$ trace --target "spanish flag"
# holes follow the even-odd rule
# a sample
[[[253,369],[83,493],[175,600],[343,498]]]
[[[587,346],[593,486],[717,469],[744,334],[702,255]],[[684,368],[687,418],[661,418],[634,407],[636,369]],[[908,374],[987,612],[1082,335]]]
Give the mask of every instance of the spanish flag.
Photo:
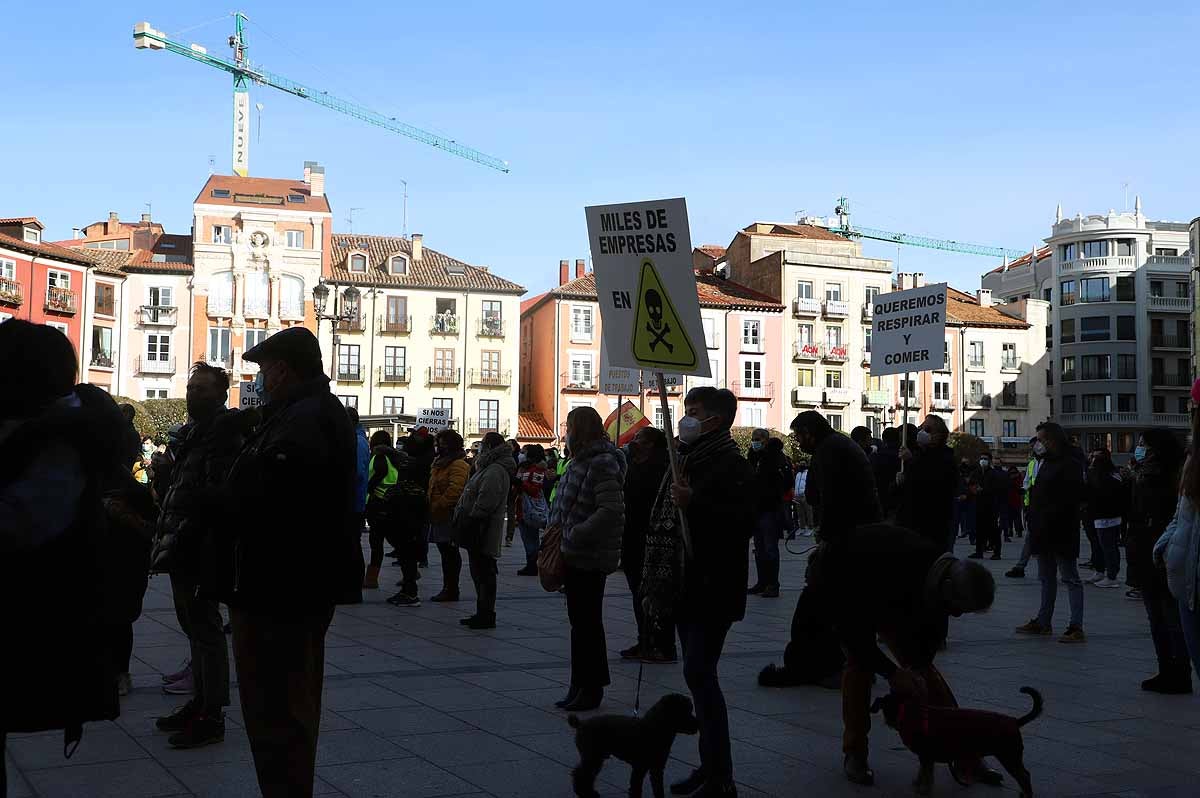
[[[619,448],[632,440],[637,432],[644,427],[650,426],[650,422],[633,402],[627,400],[621,407],[611,413],[605,422],[605,428],[610,440],[614,441]],[[617,429],[618,417],[620,422],[620,434],[618,440]]]

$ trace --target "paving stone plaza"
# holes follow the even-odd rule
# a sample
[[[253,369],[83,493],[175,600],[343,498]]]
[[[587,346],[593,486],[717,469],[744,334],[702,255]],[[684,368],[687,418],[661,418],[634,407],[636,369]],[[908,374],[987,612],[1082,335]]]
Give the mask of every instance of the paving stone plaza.
[[[474,608],[464,569],[464,602],[399,609],[383,603],[391,590],[369,591],[364,605],[339,608],[328,637],[323,721],[319,748],[317,792],[326,796],[571,796],[569,770],[577,758],[564,714],[553,707],[568,681],[568,627],[563,596],[542,592],[535,579],[516,577],[520,546],[504,550],[496,631],[472,632],[457,622]],[[1045,695],[1045,714],[1025,728],[1026,763],[1039,796],[1196,796],[1200,792],[1200,698],[1147,695],[1138,686],[1155,668],[1144,609],[1119,590],[1086,589],[1086,645],[1060,645],[1055,638],[1016,638],[1011,629],[1035,613],[1039,590],[1033,569],[1025,580],[1004,579],[1016,547],[1001,562],[986,562],[998,579],[997,601],[991,613],[952,621],[950,645],[938,661],[962,704],[1022,715],[1029,706],[1018,687],[1032,684]],[[171,750],[153,722],[184,700],[162,694],[160,676],[179,667],[187,646],[177,627],[166,577],[154,577],[135,636],[134,688],[117,723],[89,725],[76,756],[64,762],[60,733],[9,738],[9,796],[148,798],[152,796],[252,797],[259,794],[236,696],[228,714],[225,743],[188,751]],[[721,676],[730,710],[736,778],[742,796],[909,796],[917,762],[892,731],[876,722],[872,736],[875,788],[852,787],[841,774],[839,693],[819,688],[767,689],[756,686],[756,673],[767,662],[780,660],[803,571],[803,557],[784,554],[782,596],[776,600],[751,598],[748,618],[734,627],[721,663]],[[620,572],[608,581],[605,619],[614,679],[600,712],[632,712],[639,666],[619,661],[617,652],[635,640],[628,591]],[[669,691],[686,691],[679,665],[645,667],[642,707]],[[697,761],[695,737],[679,737],[668,770],[668,780],[682,778]],[[610,760],[596,785],[605,797],[626,795],[629,769]],[[1015,786],[959,788],[939,766],[935,794],[1015,795]],[[441,586],[436,550],[420,586],[426,600]],[[1054,629],[1064,627],[1068,605],[1061,591]],[[389,584],[399,578],[399,568],[384,568]]]

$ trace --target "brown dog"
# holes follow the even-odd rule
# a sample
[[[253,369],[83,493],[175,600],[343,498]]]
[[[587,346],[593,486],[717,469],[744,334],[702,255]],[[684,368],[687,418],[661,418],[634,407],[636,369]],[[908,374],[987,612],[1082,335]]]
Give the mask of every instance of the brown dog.
[[[581,720],[575,714],[568,717],[568,724],[576,730],[576,745],[582,759],[572,774],[575,794],[581,798],[594,798],[599,795],[593,785],[607,757],[615,757],[631,765],[632,769],[629,793],[630,798],[641,798],[644,778],[649,772],[654,798],[664,798],[663,777],[664,769],[677,733],[696,734],[699,728],[691,699],[681,694],[670,694],[657,701],[641,718],[615,715],[604,715]]]
[[[920,757],[920,771],[913,786],[920,795],[929,795],[933,787],[933,765],[938,762],[951,763],[977,760],[985,756],[994,756],[1016,781],[1024,798],[1032,798],[1033,792],[1030,775],[1023,763],[1023,741],[1020,728],[1041,714],[1043,703],[1040,693],[1031,687],[1021,687],[1019,691],[1032,697],[1032,710],[1020,719],[990,711],[924,705],[914,699],[903,698],[894,693],[876,699],[871,708],[872,713],[882,710],[887,725],[898,731],[906,747]]]

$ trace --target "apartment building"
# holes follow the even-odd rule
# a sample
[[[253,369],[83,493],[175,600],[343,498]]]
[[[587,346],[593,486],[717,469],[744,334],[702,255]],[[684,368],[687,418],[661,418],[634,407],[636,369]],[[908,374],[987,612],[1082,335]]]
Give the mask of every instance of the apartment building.
[[[640,404],[654,424],[666,430],[681,413],[683,397],[692,386],[707,385],[728,388],[739,397],[738,426],[785,428],[782,362],[774,353],[783,335],[784,307],[773,299],[714,273],[712,265],[702,263],[695,276],[711,378],[684,377],[668,387],[669,414],[664,416],[656,387],[647,382],[638,396],[626,397]],[[560,261],[558,287],[521,304],[521,421],[531,429],[544,429],[563,439],[567,414],[578,406],[594,407],[604,418],[617,407],[618,397],[600,394],[601,321],[594,274],[586,270],[584,260],[576,260],[572,279],[569,260]]]
[[[1185,435],[1189,426],[1189,390],[1193,377],[1191,319],[1193,308],[1188,224],[1147,220],[1138,197],[1133,211],[1064,218],[1060,206],[1045,247],[1035,247],[1028,256],[983,275],[983,286],[1004,301],[1039,297],[1052,305],[1045,336],[1050,352],[1051,412],[1086,448],[1108,447],[1121,461],[1133,451],[1139,432],[1147,427],[1165,427]]]
[[[492,273],[486,266],[472,266],[425,246],[422,234],[405,237],[335,234],[331,237],[325,314],[344,316],[343,322],[322,321],[320,332],[323,351],[337,353],[331,364],[332,389],[346,405],[356,407],[362,415],[413,415],[423,408],[446,408],[468,441],[494,430],[508,437],[518,435],[519,333],[517,322],[523,287]]]

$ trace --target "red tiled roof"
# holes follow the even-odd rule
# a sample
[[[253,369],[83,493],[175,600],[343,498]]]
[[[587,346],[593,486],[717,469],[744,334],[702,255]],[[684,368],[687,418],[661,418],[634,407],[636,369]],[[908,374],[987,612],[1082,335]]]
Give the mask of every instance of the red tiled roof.
[[[521,302],[520,311],[522,315],[535,306],[542,299],[547,296],[548,292],[545,292],[536,296]]]
[[[726,255],[726,247],[714,244],[705,244],[696,248],[715,260],[718,260]]]
[[[787,236],[800,238],[843,242],[847,241],[847,237],[824,228],[805,224],[786,224],[766,222],[756,222],[744,228],[741,232],[752,235],[768,235]],[[756,230],[761,225],[770,228],[762,233]]]
[[[1027,254],[1008,263],[1008,268],[1027,265],[1030,263],[1030,255]],[[1039,261],[1051,256],[1051,246],[1046,246],[1037,250],[1037,258]],[[995,273],[1002,273],[1005,269],[1004,263],[989,271],[988,274]]]
[[[112,274],[143,273],[188,274],[193,273],[193,264],[184,262],[157,262],[152,259],[154,253],[145,249],[123,250],[105,250],[82,247],[71,248],[82,257],[94,265],[97,270]]]
[[[550,425],[541,413],[533,412],[523,412],[519,414],[518,439],[523,440],[554,440],[556,436]]]
[[[701,307],[726,309],[759,310],[770,312],[783,312],[784,306],[768,296],[740,284],[710,274],[696,272],[698,301]],[[597,301],[597,292],[594,273],[590,272],[551,291],[547,295],[563,298]],[[541,296],[522,305],[522,313],[538,304]]]
[[[247,207],[260,207],[323,213],[331,212],[327,197],[312,197],[309,185],[300,180],[236,176],[232,175],[211,175],[196,199],[195,203]],[[212,189],[227,189],[230,197],[212,197]],[[302,203],[287,202],[287,195],[302,195],[306,200]],[[280,202],[256,202],[248,198],[274,198]]]
[[[977,302],[977,298],[969,293],[961,291],[951,286],[947,286],[947,293],[948,299],[967,302]]]
[[[367,235],[333,234],[330,252],[331,276],[336,282],[362,285],[422,288],[467,289],[520,295],[527,291],[524,287],[493,274],[488,270],[469,265],[426,246],[422,246],[422,259],[418,263],[412,260],[412,240],[401,237]],[[347,256],[354,251],[366,253],[368,262],[366,272],[349,272],[346,267]],[[402,275],[392,274],[388,267],[389,259],[398,253],[409,259],[407,274]]]
[[[44,226],[37,217],[15,217],[11,218],[0,218],[0,225],[21,224],[30,224],[35,225],[40,229],[44,229]]]
[[[15,237],[0,233],[0,245],[10,249],[33,255],[57,259],[65,262],[82,265],[91,265],[91,261],[82,257],[74,250],[52,244],[26,242]]]
[[[948,297],[947,314],[947,321],[973,327],[986,327],[1020,329],[1027,329],[1032,325],[1004,313],[995,307],[982,307],[975,301],[963,301],[953,297]]]

